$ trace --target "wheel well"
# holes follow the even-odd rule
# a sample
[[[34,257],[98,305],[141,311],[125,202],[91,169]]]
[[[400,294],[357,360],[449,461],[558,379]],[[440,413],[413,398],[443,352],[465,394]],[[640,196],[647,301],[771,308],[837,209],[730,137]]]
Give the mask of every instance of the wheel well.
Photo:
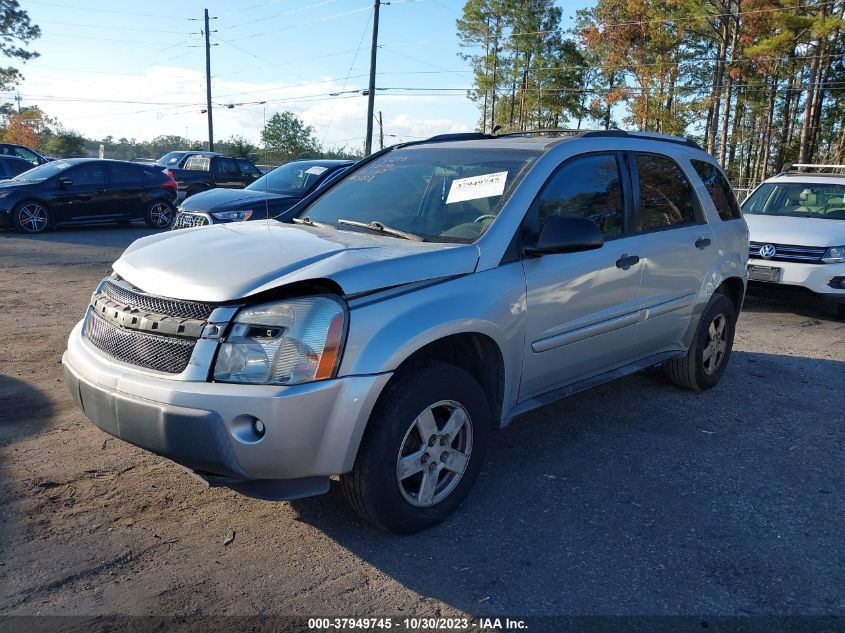
[[[738,315],[742,307],[745,291],[745,287],[741,279],[736,277],[729,277],[724,280],[714,292],[727,296],[732,302]]]
[[[428,360],[436,360],[454,365],[466,371],[476,379],[485,393],[489,404],[493,426],[498,427],[501,419],[504,395],[504,362],[500,349],[493,339],[483,334],[475,333],[462,333],[445,337],[432,342],[419,349],[401,363],[397,369],[396,375]]]

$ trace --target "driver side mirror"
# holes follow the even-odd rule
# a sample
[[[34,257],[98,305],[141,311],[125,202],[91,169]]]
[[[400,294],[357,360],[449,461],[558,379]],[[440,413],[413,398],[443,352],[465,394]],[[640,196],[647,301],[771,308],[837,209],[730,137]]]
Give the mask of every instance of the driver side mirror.
[[[71,178],[67,177],[61,177],[58,179],[58,183],[60,187],[65,187],[69,186],[73,184],[73,180]]]
[[[604,243],[603,233],[595,223],[587,219],[553,215],[547,219],[534,243],[524,247],[523,252],[526,256],[535,257],[547,254],[577,252],[601,248]]]

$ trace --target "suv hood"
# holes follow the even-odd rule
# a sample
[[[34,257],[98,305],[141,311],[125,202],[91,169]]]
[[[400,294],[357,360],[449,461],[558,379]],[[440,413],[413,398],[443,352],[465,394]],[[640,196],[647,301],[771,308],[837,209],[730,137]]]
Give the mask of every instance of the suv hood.
[[[828,247],[845,245],[845,220],[794,217],[786,216],[771,216],[756,214],[744,214],[750,233],[750,240],[756,242],[807,246]]]
[[[268,221],[223,224],[200,228],[165,232],[142,238],[130,245],[113,267],[116,273],[145,292],[165,297],[208,302],[233,301],[290,283],[319,279],[332,279],[349,295],[416,282],[473,272],[478,262],[478,248],[471,244],[423,243],[344,230],[326,229]]]
[[[182,210],[190,212],[205,212],[247,209],[255,205],[264,205],[266,201],[281,199],[282,200],[293,200],[292,196],[278,193],[243,189],[236,189],[214,188],[191,196],[184,200],[181,205]],[[261,211],[260,207],[255,211]]]

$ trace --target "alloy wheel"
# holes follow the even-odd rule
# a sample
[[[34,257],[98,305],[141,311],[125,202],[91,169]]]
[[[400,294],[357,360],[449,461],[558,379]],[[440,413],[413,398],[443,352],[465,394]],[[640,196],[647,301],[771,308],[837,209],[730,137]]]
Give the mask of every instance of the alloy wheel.
[[[706,344],[702,355],[704,370],[709,376],[718,371],[724,360],[727,348],[728,329],[727,325],[728,323],[727,316],[723,313],[719,313],[711,322],[708,328]]]
[[[171,224],[173,217],[172,208],[167,204],[163,202],[157,202],[150,207],[149,214],[153,225],[158,228],[165,228]]]
[[[38,203],[28,203],[21,207],[18,213],[18,220],[21,226],[27,231],[33,233],[38,233],[46,229],[49,219],[47,209],[42,205]]]
[[[444,400],[429,406],[414,419],[401,444],[396,466],[396,475],[400,491],[404,499],[414,506],[423,507],[435,505],[447,497],[459,483],[469,463],[472,450],[472,421],[464,407],[456,401]]]

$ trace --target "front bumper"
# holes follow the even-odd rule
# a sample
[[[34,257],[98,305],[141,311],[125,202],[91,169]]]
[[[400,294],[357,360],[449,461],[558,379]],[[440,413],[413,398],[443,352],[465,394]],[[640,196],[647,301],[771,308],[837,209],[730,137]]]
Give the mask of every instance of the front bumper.
[[[845,302],[845,288],[832,281],[838,279],[845,279],[845,263],[835,264],[816,264],[776,261],[754,258],[750,258],[748,262],[749,266],[768,266],[782,269],[780,282],[776,284],[768,282],[760,282],[750,281],[751,285],[780,288],[788,290],[792,287],[798,287],[803,288],[825,299],[837,302]]]
[[[352,468],[363,431],[376,400],[391,374],[352,376],[288,387],[183,381],[167,375],[138,369],[105,357],[84,338],[79,323],[72,332],[62,361],[67,384],[75,400],[95,425],[110,434],[181,464],[213,483],[222,483],[251,494],[244,482],[261,482],[259,497],[290,498],[326,492],[330,475],[348,472]],[[254,431],[255,419],[263,421],[266,430],[260,438]],[[266,485],[284,479],[288,485],[272,486]]]

